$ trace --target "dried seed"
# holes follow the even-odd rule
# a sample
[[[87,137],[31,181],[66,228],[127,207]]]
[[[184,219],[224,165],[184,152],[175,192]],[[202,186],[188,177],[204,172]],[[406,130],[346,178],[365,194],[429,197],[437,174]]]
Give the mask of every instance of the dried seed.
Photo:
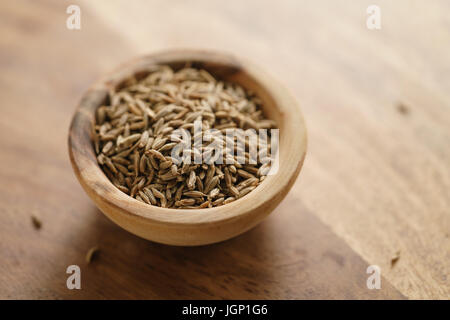
[[[189,178],[187,182],[187,187],[188,185],[189,190],[193,190],[195,187],[196,179],[196,175],[194,170],[190,171],[190,173]]]
[[[235,201],[235,198],[233,197],[229,197],[223,201],[223,204],[225,204]]]
[[[146,194],[142,191],[137,192],[139,193],[139,195],[144,202],[148,204],[151,204],[150,200]]]
[[[181,199],[183,188],[184,190],[184,185],[181,185],[177,190],[174,198],[175,198],[176,201],[179,201]]]
[[[150,167],[151,167],[156,170],[159,170],[159,166],[154,157],[150,156],[152,157],[147,158],[150,164],[149,168]],[[148,163],[147,164],[148,166]]]
[[[110,169],[112,173],[117,174],[118,171],[117,170],[115,166],[111,160],[110,158],[106,157],[105,158],[105,162],[106,166]]]
[[[134,76],[127,77],[120,88],[109,90],[110,105],[102,105],[97,109],[93,129],[93,143],[98,163],[111,181],[119,190],[145,203],[162,207],[197,208],[213,207],[228,203],[246,195],[264,180],[270,168],[270,162],[266,163],[262,160],[271,160],[262,152],[258,153],[260,163],[249,164],[250,156],[246,150],[251,142],[240,132],[233,138],[211,135],[210,144],[199,149],[193,146],[187,131],[194,134],[194,121],[202,121],[202,132],[195,132],[194,141],[198,138],[203,139],[203,134],[210,129],[216,129],[225,134],[229,128],[250,129],[268,129],[276,127],[276,123],[272,120],[264,118],[261,107],[262,100],[240,86],[216,80],[208,71],[188,67],[175,71],[166,66],[160,66],[150,71],[149,75],[143,78]],[[224,155],[226,165],[216,165],[211,161],[215,155]],[[270,134],[266,140],[258,143],[259,150],[267,149],[270,153]],[[171,158],[173,151],[180,151],[179,147],[183,148],[183,162],[177,157]],[[205,162],[200,165],[189,162],[200,158]],[[180,136],[173,131],[178,128],[184,133]],[[226,149],[216,150],[217,145]],[[238,156],[230,156],[231,151]]]
[[[132,135],[131,135],[122,139],[119,140],[121,141],[117,141],[117,146],[119,147],[128,146],[140,139],[141,135],[142,134],[137,133]]]
[[[172,161],[164,161],[160,163],[159,168],[160,170],[164,170],[172,166]]]
[[[108,141],[104,146],[102,149],[102,153],[105,154],[106,154],[111,150],[113,146],[113,142],[112,141]]]
[[[152,148],[156,150],[160,148],[164,145],[167,140],[167,138],[165,138],[157,137],[154,141],[152,147]]]
[[[97,156],[97,160],[100,165],[104,165],[105,163],[105,156],[104,154],[100,154]]]
[[[134,157],[134,162],[133,166],[135,174],[135,177],[138,177],[139,173],[140,160],[140,156],[138,152],[136,151],[135,150]]]
[[[152,146],[154,141],[154,137],[149,137],[149,140],[148,138],[147,143],[145,147],[145,151],[146,151],[150,150]]]
[[[147,159],[145,154],[143,154],[140,159],[139,165],[139,169],[141,173],[144,173],[146,169]]]
[[[41,229],[42,225],[42,223],[40,219],[33,215],[32,214],[31,219],[32,223],[34,228],[37,230]]]
[[[208,200],[199,205],[199,208],[206,208],[211,206],[211,202]]]
[[[210,191],[209,196],[209,197],[213,199],[214,198],[218,196],[220,192],[219,188],[214,188],[214,189]]]
[[[216,206],[221,205],[224,201],[224,197],[220,197],[222,198],[217,199],[211,203],[213,204],[211,205]]]
[[[172,198],[172,194],[170,188],[167,188],[165,194],[167,200],[171,200]]]
[[[237,186],[238,190],[241,190],[249,186],[254,185],[256,186],[258,184],[259,180],[258,178],[250,178],[248,179],[243,181]]]
[[[145,194],[146,194],[152,205],[154,205],[158,202],[157,201],[152,191],[148,188],[144,188],[143,190]]]
[[[112,158],[111,156],[111,160],[116,164],[114,165],[119,164],[127,166],[130,164],[130,161],[126,159],[119,156],[113,156]]]
[[[246,179],[250,178],[254,178],[256,177],[246,171],[242,170],[243,169],[238,169],[237,171],[238,175]]]
[[[196,184],[199,191],[203,192],[204,186],[203,188],[203,183],[200,177],[198,175],[196,178]]]
[[[238,189],[235,186],[231,185],[229,187],[230,192],[233,196],[237,198],[238,196],[239,198],[240,193]]]
[[[150,189],[154,195],[156,197],[160,199],[164,199],[165,198],[164,194],[159,191],[159,190],[154,187],[151,187]]]
[[[239,192],[239,197],[243,197],[248,194],[248,193],[256,188],[256,186],[250,186],[252,187],[248,187],[244,189]]]
[[[166,160],[162,154],[158,151],[154,150],[149,150],[147,151],[146,152],[146,153],[153,157],[154,157],[160,160],[164,161]]]
[[[117,188],[123,192],[127,194],[129,193],[129,188],[126,187],[122,185],[116,185]]]
[[[195,199],[183,199],[175,202],[175,206],[191,206],[195,204]]]
[[[207,196],[205,194],[199,191],[187,191],[183,193],[183,196],[191,197],[195,198]]]
[[[95,247],[90,248],[87,253],[86,256],[86,262],[89,264],[97,257],[100,251],[98,246],[93,246]]]
[[[97,109],[96,114],[97,119],[96,119],[98,124],[103,124],[105,120],[106,116],[106,108],[108,107],[102,106]]]
[[[163,146],[157,150],[160,152],[162,152],[166,151],[171,150],[178,144],[175,142],[173,143],[168,143]]]
[[[225,167],[224,171],[225,183],[227,187],[230,187],[232,183],[232,178],[229,170],[228,167]]]
[[[114,166],[123,174],[129,176],[127,175],[132,175],[128,170],[127,168],[122,165],[118,163],[115,163]]]
[[[159,176],[162,180],[166,181],[171,180],[177,178],[177,177],[176,173],[175,175],[170,171],[166,173]]]
[[[206,184],[204,189],[204,193],[208,193],[216,186],[219,181],[219,177],[216,176],[212,178],[209,182],[209,183]]]
[[[147,143],[149,138],[149,134],[148,131],[144,131],[141,136],[140,139],[139,147],[142,148],[144,148],[145,147]]]

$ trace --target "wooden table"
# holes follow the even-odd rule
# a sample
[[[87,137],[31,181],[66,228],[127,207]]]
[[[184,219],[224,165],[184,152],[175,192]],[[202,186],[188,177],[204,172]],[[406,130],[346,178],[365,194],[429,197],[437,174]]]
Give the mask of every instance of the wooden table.
[[[2,1],[0,5],[0,93],[2,114],[0,120],[0,298],[94,298],[157,299],[190,298],[357,299],[450,298],[450,22],[449,1],[377,1],[382,13],[381,30],[367,30],[366,23],[368,1],[255,1],[103,1]],[[268,219],[251,231],[230,241],[210,246],[188,248],[163,246],[140,239],[121,229],[104,217],[83,192],[71,169],[67,151],[68,126],[78,100],[91,83],[102,74],[136,55],[172,47],[209,48],[229,51],[254,60],[290,88],[301,103],[309,133],[309,151],[300,177],[289,195]],[[65,8],[75,2],[81,7],[81,30],[67,30]],[[67,290],[66,267],[73,264],[80,265],[82,290]],[[382,275],[381,290],[369,290],[366,285],[368,265],[379,265]],[[100,246],[100,254],[90,265],[85,262],[86,252],[93,246]],[[40,230],[34,229],[30,219],[34,215],[43,222]],[[392,265],[391,261],[399,251],[399,259]]]

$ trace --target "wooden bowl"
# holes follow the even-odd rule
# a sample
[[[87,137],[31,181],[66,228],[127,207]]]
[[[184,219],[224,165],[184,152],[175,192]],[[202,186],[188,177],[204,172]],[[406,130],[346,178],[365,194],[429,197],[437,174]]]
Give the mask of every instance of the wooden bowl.
[[[104,77],[90,88],[82,98],[71,123],[68,143],[71,162],[77,177],[83,188],[101,211],[113,221],[125,229],[143,238],[164,244],[189,246],[215,243],[234,237],[254,227],[266,217],[280,202],[286,195],[295,181],[302,166],[306,151],[306,128],[299,108],[295,100],[287,90],[250,62],[230,55],[215,52],[191,50],[175,50],[144,56],[120,67],[114,72]],[[92,134],[96,108],[105,102],[109,88],[118,86],[127,77],[133,74],[144,73],[156,64],[166,64],[176,69],[184,66],[186,62],[191,62],[193,66],[204,69],[221,79],[236,83],[255,92],[263,101],[263,108],[266,116],[276,121],[280,130],[279,149],[279,169],[277,173],[269,176],[254,190],[244,197],[223,206],[203,209],[178,209],[162,208],[146,204],[132,198],[115,187],[109,180],[98,165],[93,147]]]

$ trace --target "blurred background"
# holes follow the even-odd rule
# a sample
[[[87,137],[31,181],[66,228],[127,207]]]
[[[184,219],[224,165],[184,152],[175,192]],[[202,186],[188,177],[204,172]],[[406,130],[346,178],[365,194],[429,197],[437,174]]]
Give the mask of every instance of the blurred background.
[[[350,1],[340,0],[298,1],[105,1],[17,1],[7,0],[0,3],[0,259],[0,298],[88,298],[209,299],[214,298],[255,299],[384,298],[449,299],[450,293],[450,2],[445,0]],[[171,48],[202,48],[229,52],[252,60],[291,90],[300,103],[308,128],[308,153],[299,178],[289,195],[268,219],[255,229],[233,240],[210,246],[194,248],[167,247],[139,239],[116,226],[100,213],[84,193],[71,169],[67,152],[67,135],[71,117],[84,91],[104,73],[139,55]],[[83,290],[68,290],[66,268],[72,264],[81,265]],[[367,290],[367,265],[380,265],[383,281],[381,290]],[[81,30],[69,30],[66,26],[69,5],[78,5],[81,11]],[[374,4],[380,7],[381,29],[371,30],[367,26],[367,7]],[[98,258],[88,265],[84,256],[93,245],[100,248]],[[42,224],[40,229],[33,228],[31,217],[38,217]]]

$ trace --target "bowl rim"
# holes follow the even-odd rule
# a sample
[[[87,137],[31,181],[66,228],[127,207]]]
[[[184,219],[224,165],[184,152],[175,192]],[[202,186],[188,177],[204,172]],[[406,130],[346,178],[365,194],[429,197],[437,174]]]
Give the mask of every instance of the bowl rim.
[[[76,109],[70,125],[68,142],[69,154],[73,169],[81,185],[98,207],[105,213],[106,208],[113,208],[130,218],[138,219],[146,223],[178,226],[182,225],[195,227],[204,224],[210,225],[241,218],[256,211],[273,207],[273,200],[277,204],[282,200],[296,180],[304,161],[307,148],[307,140],[306,127],[300,108],[290,92],[277,81],[251,62],[243,58],[227,53],[209,50],[187,49],[172,49],[141,56],[123,64],[97,81],[86,91]],[[233,73],[237,72],[243,74],[261,88],[279,109],[283,119],[283,132],[280,125],[280,165],[279,170],[275,175],[267,176],[260,185],[244,197],[222,206],[210,208],[190,209],[163,208],[146,204],[139,201],[122,192],[112,184],[98,164],[92,143],[91,130],[95,115],[95,109],[91,105],[100,104],[105,98],[109,87],[118,85],[126,76],[144,71],[154,65],[169,64],[183,61],[212,63],[223,67]],[[282,155],[287,155],[290,159],[282,159]],[[289,152],[282,149],[287,147],[291,148]],[[87,142],[90,147],[86,148]]]

